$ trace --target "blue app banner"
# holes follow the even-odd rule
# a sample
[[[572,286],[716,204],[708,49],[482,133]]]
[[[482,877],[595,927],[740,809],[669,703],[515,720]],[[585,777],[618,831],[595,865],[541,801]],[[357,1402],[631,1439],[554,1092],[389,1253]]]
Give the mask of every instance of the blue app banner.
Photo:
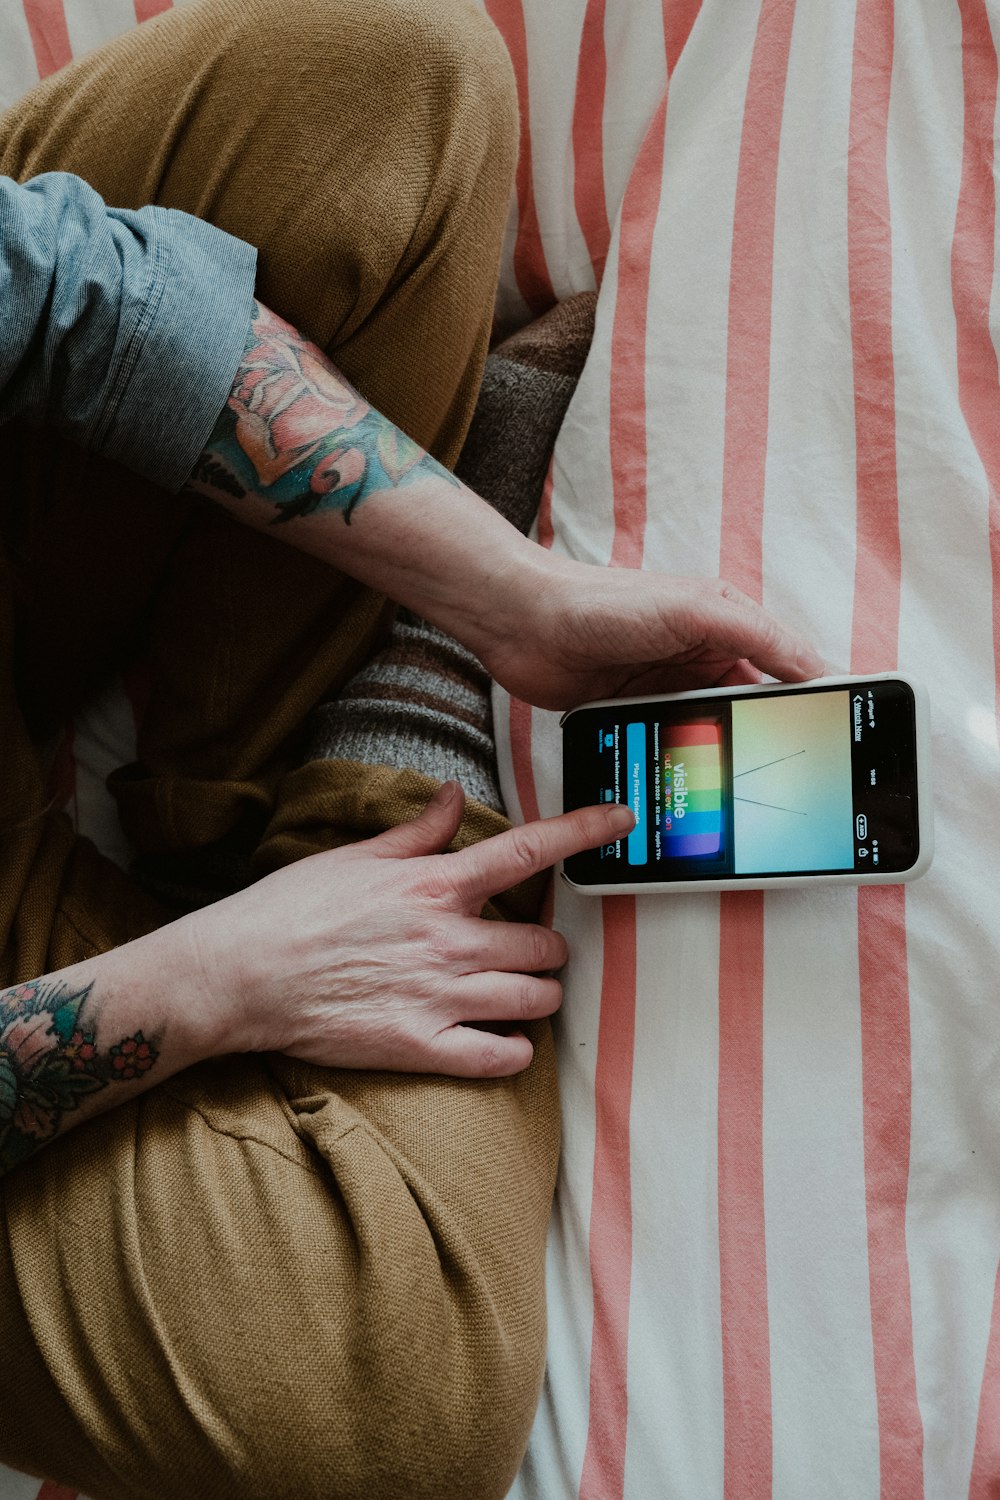
[[[645,725],[641,723],[630,723],[627,727],[626,745],[627,763],[626,785],[629,805],[635,815],[636,823],[628,838],[628,863],[634,865],[647,863],[646,800],[646,734]]]

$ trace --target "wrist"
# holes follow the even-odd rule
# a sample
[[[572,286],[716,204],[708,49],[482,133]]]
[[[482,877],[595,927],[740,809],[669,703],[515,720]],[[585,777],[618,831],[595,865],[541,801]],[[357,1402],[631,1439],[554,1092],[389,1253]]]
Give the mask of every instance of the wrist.
[[[340,566],[456,638],[480,657],[499,633],[515,627],[532,595],[526,581],[544,563],[548,555],[474,492],[428,475],[412,484],[404,495],[386,492],[372,497],[340,541]]]
[[[509,656],[522,657],[551,643],[552,622],[558,613],[556,603],[565,569],[573,566],[526,537],[519,537],[524,546],[491,569],[486,605],[482,592],[476,604],[478,643],[470,646],[495,678],[503,683],[503,673],[496,669],[495,661]]]
[[[470,533],[463,561],[454,569],[446,584],[447,595],[436,624],[460,641],[484,662],[506,641],[523,641],[533,633],[529,624],[544,597],[549,581],[548,554],[470,492],[469,500],[489,511],[487,524]]]
[[[107,981],[133,990],[137,1004],[143,1003],[151,1014],[158,1014],[172,1060],[171,1072],[213,1057],[244,1050],[238,988],[224,981],[199,922],[200,912],[178,919],[103,956],[102,962],[108,965]]]

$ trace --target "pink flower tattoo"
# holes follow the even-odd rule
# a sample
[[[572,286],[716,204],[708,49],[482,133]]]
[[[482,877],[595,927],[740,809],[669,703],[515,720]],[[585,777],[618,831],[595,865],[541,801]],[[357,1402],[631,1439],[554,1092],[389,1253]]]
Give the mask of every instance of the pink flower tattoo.
[[[306,463],[333,433],[347,433],[369,414],[369,404],[321,362],[307,342],[272,315],[266,319],[258,314],[251,327],[259,341],[248,348],[241,366],[241,377],[227,401],[236,418],[236,435],[262,486],[269,487],[291,470]],[[312,476],[312,488],[323,491],[333,487]],[[323,460],[327,474],[336,469],[331,455]]]

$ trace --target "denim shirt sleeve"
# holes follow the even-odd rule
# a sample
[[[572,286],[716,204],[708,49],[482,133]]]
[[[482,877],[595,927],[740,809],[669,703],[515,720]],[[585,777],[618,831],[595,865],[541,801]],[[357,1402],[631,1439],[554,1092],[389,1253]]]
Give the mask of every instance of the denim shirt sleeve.
[[[16,415],[56,429],[86,447],[118,461],[170,491],[177,491],[188,477],[226,401],[244,348],[252,311],[256,252],[241,241],[180,211],[152,207],[134,211],[109,208],[92,188],[71,174],[48,173],[20,185],[0,176],[0,423]]]

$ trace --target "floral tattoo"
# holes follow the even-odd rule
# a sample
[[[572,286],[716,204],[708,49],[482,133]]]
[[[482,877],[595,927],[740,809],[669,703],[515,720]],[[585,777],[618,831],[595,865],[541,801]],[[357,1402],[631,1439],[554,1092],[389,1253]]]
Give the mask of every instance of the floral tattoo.
[[[0,992],[0,1172],[24,1160],[59,1131],[64,1115],[79,1107],[86,1098],[114,1082],[125,1082],[141,1077],[153,1067],[159,1054],[156,1046],[139,1031],[102,1052],[97,1045],[94,1031],[85,1029],[83,1013],[93,985],[77,990],[66,984],[40,979]]]
[[[191,479],[220,498],[255,493],[273,502],[277,509],[272,525],[328,509],[340,510],[349,525],[353,511],[370,493],[399,486],[421,474],[433,473],[457,486],[457,479],[362,398],[317,348],[276,315],[255,304],[249,337],[228,401]]]

